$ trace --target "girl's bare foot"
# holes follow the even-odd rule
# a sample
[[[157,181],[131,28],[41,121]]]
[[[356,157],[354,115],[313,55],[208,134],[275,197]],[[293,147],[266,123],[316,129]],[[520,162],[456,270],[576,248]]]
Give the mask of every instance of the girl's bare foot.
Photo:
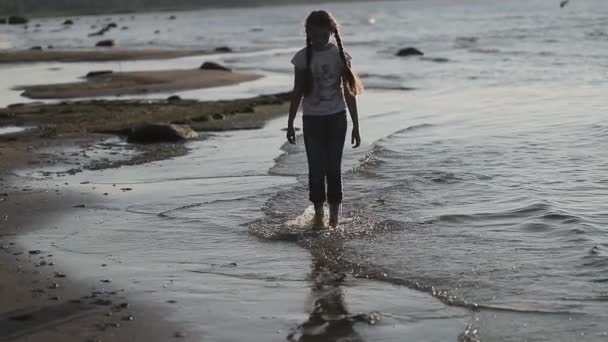
[[[313,220],[313,229],[317,230],[320,229],[325,228],[324,225],[324,209],[322,204],[320,205],[315,205],[315,212]]]

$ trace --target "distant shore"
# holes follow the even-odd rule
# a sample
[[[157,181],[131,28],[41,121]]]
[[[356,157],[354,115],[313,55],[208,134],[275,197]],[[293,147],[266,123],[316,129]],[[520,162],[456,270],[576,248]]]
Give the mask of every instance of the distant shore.
[[[33,50],[0,50],[0,64],[19,63],[52,62],[93,62],[116,61],[122,60],[126,61],[158,59],[168,59],[210,54],[213,52],[202,50],[170,50],[148,49],[144,50],[124,49],[109,49],[97,48],[99,49],[81,50],[47,50],[43,51]]]

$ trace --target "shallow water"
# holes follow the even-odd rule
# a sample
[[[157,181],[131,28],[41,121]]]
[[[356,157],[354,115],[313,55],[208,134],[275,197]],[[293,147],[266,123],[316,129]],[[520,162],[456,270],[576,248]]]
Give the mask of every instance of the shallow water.
[[[346,43],[370,91],[360,99],[363,146],[356,151],[346,147],[344,166],[345,200],[343,225],[329,235],[299,234],[288,222],[306,211],[306,161],[301,141],[297,146],[284,145],[284,118],[271,122],[264,130],[224,133],[189,145],[190,155],[147,165],[84,173],[71,177],[71,184],[89,180],[99,193],[110,192],[109,200],[87,208],[80,223],[74,218],[57,218],[58,229],[43,231],[47,238],[41,241],[26,236],[23,242],[48,244],[74,268],[116,259],[108,273],[147,300],[155,301],[170,295],[183,299],[172,317],[197,327],[217,340],[230,340],[242,335],[230,329],[247,324],[256,340],[307,339],[317,322],[314,305],[333,318],[330,331],[316,337],[336,340],[335,334],[366,340],[455,340],[469,327],[463,339],[497,341],[604,341],[607,335],[606,288],[608,237],[606,210],[606,127],[605,80],[608,75],[608,55],[605,48],[608,4],[598,0],[572,2],[563,10],[553,1],[469,1],[467,5],[444,0],[327,5],[341,18]],[[249,11],[218,10],[179,14],[177,21],[153,21],[160,14],[137,15],[131,33],[115,33],[123,45],[145,47],[153,39],[155,46],[170,48],[227,45],[249,52],[218,56],[218,60],[231,66],[263,70],[274,76],[239,86],[244,94],[282,90],[290,86],[289,56],[301,45],[301,21],[311,6],[257,8]],[[17,33],[13,44],[31,44],[64,36],[70,46],[88,46],[89,42],[65,32],[41,35]],[[427,58],[393,58],[396,49],[412,45],[424,50]],[[195,58],[176,61],[132,63],[132,69],[194,64]],[[189,28],[178,36],[154,35],[150,24]],[[355,320],[355,313],[381,313],[385,320],[375,327]],[[48,65],[0,68],[0,73],[31,70],[35,76]],[[86,65],[65,65],[73,70],[68,80],[88,70]],[[192,92],[192,97],[224,97],[225,92]],[[238,21],[242,25],[215,25],[219,19]],[[244,33],[242,27],[263,28]],[[327,292],[314,290],[320,286],[330,286]],[[348,274],[343,283],[331,280]],[[87,24],[101,18],[85,17]],[[227,310],[210,310],[210,304]],[[210,320],[192,319],[203,314]]]

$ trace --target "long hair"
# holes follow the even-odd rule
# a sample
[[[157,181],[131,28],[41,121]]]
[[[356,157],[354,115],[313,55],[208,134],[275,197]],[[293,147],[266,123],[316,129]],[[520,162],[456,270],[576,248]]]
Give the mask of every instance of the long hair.
[[[314,11],[307,17],[305,27],[306,25],[306,77],[304,85],[304,94],[308,95],[311,93],[313,86],[313,81],[312,72],[310,67],[312,58],[312,39],[308,36],[309,28],[314,27],[318,27],[325,28],[334,35],[339,49],[340,55],[345,67],[346,72],[345,76],[346,80],[345,84],[346,88],[345,90],[354,95],[362,94],[363,90],[363,85],[356,73],[353,71],[346,58],[338,24],[333,15],[326,11],[322,10]]]

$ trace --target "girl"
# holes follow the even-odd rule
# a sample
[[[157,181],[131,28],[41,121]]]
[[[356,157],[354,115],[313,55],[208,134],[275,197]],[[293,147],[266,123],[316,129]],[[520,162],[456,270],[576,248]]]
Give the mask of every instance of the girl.
[[[315,207],[314,228],[318,229],[323,227],[324,211],[323,207],[326,200],[329,204],[329,225],[333,228],[337,227],[342,198],[341,161],[347,127],[346,110],[347,106],[353,123],[351,142],[354,148],[359,147],[361,139],[359,129],[356,95],[361,93],[363,89],[361,82],[351,68],[350,55],[344,51],[336,20],[330,13],[321,10],[312,12],[306,20],[306,47],[296,53],[291,61],[295,68],[294,86],[289,113],[287,139],[291,144],[295,144],[295,132],[293,123],[301,102],[303,102],[303,132],[309,170],[309,198]],[[337,45],[329,41],[333,34]]]

